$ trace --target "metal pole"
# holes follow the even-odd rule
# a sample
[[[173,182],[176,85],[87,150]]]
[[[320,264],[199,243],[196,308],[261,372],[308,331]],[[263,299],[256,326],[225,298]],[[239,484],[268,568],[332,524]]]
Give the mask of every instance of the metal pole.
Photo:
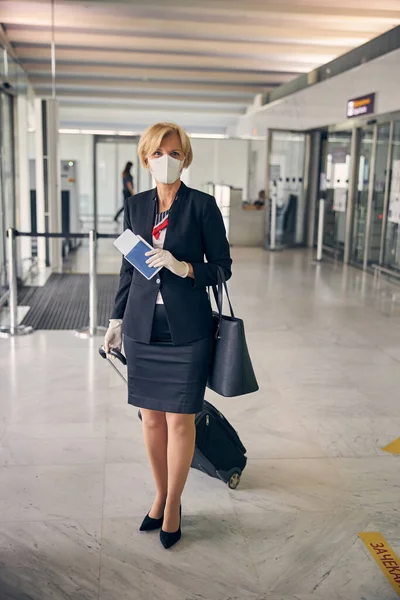
[[[272,131],[268,129],[267,131],[266,144],[266,159],[265,182],[266,208],[265,213],[265,225],[264,248],[268,250],[268,238],[270,231],[270,219],[269,210],[270,188],[271,184],[270,179],[270,163],[272,148]]]
[[[16,261],[15,253],[16,249],[16,244],[15,231],[10,227],[7,232],[8,267],[9,277],[9,301],[10,323],[10,335],[14,336],[18,324],[17,317],[17,308],[18,304],[17,295],[17,284]]]
[[[317,248],[317,252],[316,261],[322,261],[323,239],[324,222],[325,208],[325,200],[320,198],[319,205],[319,216],[318,227]]]
[[[90,230],[89,235],[89,324],[88,326],[76,331],[76,335],[82,338],[89,338],[94,337],[97,335],[104,335],[106,328],[97,325],[97,306],[98,302],[97,289],[97,232],[94,230]]]
[[[54,0],[51,0],[51,30],[52,34],[51,49],[51,61],[52,83],[52,98],[55,99],[56,97],[56,69],[55,46],[55,27],[54,4]]]
[[[393,145],[393,141],[394,121],[390,121],[390,129],[388,145],[388,149],[386,169],[385,187],[384,198],[383,220],[381,234],[380,250],[379,261],[379,265],[383,265],[385,256],[386,239],[387,223],[388,215],[389,197],[389,193],[391,170],[391,166]]]
[[[97,334],[97,283],[96,244],[97,244],[96,233],[93,229],[89,233],[89,333],[91,337]]]
[[[17,272],[16,247],[16,234],[15,229],[9,228],[7,232],[8,273],[9,295],[9,326],[4,326],[0,327],[0,337],[14,337],[18,335],[23,335],[33,333],[33,328],[29,326],[18,325],[18,321]]]
[[[319,183],[319,171],[321,147],[321,132],[314,132],[312,136],[311,163],[310,168],[310,181],[307,196],[308,196],[307,203],[308,216],[307,229],[307,248],[314,248],[315,224],[315,219],[317,206]]]
[[[366,223],[364,242],[363,270],[366,270],[368,266],[369,249],[371,233],[372,209],[373,199],[374,193],[375,171],[376,160],[378,127],[375,123],[373,130],[373,140],[369,180]]]
[[[359,162],[359,132],[355,127],[352,132],[350,155],[350,177],[349,181],[346,211],[346,226],[345,233],[344,256],[343,260],[344,264],[348,264],[350,262],[351,242],[353,219],[353,210],[354,202],[358,188],[358,183],[357,179]]]
[[[274,192],[271,197],[271,221],[270,238],[271,236],[270,243],[270,250],[274,251],[276,248],[276,226],[277,206],[277,202],[276,193]]]
[[[306,134],[305,139],[305,148],[303,170],[303,183],[302,187],[303,207],[303,219],[301,231],[301,243],[305,242],[305,237],[307,229],[307,224],[306,215],[308,216],[309,209],[310,205],[309,199],[310,191],[310,173],[311,157],[312,145],[311,134]],[[298,232],[296,226],[296,237],[295,242],[297,243],[298,238],[297,236]],[[297,210],[301,210],[300,206]]]
[[[98,227],[97,220],[98,217],[97,212],[97,146],[98,136],[94,134],[93,139],[93,227],[95,231],[98,231]]]

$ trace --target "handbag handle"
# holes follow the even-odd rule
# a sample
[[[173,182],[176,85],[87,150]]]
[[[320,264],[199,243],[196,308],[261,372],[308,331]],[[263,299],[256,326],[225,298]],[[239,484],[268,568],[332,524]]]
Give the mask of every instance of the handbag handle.
[[[234,314],[232,306],[229,295],[225,274],[223,269],[218,264],[217,269],[217,286],[213,285],[212,288],[218,311],[219,317],[218,325],[216,335],[217,339],[219,336],[219,330],[220,330],[223,312],[223,289],[225,288],[226,297],[227,297],[229,305],[231,317],[234,318]]]
[[[223,289],[225,289],[225,293],[228,301],[231,317],[234,318],[234,314],[228,290],[225,274],[223,269],[218,264],[217,269],[217,291],[218,297],[216,294],[215,286],[213,286],[214,293],[217,303],[219,313],[222,315],[223,305]]]

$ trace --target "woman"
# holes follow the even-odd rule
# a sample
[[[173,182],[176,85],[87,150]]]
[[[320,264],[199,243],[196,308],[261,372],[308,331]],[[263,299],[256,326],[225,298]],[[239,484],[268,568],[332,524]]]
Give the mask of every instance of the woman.
[[[126,164],[124,169],[122,173],[123,193],[124,203],[130,197],[134,195],[133,178],[131,173],[131,169],[133,165],[129,160]],[[124,204],[121,209],[117,212],[114,218],[114,221],[118,222],[119,217],[121,213],[122,213],[124,209]]]
[[[195,441],[195,414],[202,409],[205,388],[213,352],[213,319],[206,287],[217,283],[217,266],[223,267],[227,280],[231,275],[231,257],[222,217],[214,198],[202,192],[187,187],[180,180],[182,169],[190,166],[193,156],[189,137],[179,126],[168,123],[159,123],[149,128],[140,139],[138,152],[142,165],[150,170],[157,184],[157,189],[138,194],[126,201],[124,226],[148,241],[155,248],[149,252],[148,265],[163,269],[149,281],[123,259],[115,306],[105,340],[105,349],[121,348],[123,331],[128,370],[128,402],[141,408],[145,442],[156,486],[156,499],[140,527],[141,531],[161,528],[160,539],[165,548],[172,547],[181,537],[181,497],[193,456]]]

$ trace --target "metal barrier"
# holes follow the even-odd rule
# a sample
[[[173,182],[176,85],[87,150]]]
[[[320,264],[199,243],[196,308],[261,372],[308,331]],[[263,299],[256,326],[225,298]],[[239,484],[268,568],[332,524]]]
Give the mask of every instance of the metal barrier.
[[[93,337],[100,334],[104,334],[106,332],[106,328],[97,325],[97,243],[98,235],[93,229],[89,233],[89,325],[76,331],[76,334],[80,337],[84,338]]]
[[[101,234],[92,230],[88,233],[52,233],[20,232],[10,227],[7,232],[8,264],[9,300],[9,325],[0,327],[0,337],[13,337],[28,334],[33,332],[33,328],[29,326],[18,325],[17,271],[17,260],[16,237],[37,237],[67,239],[89,239],[89,323],[87,327],[76,331],[76,333],[79,337],[86,338],[105,334],[106,328],[97,325],[97,305],[98,301],[97,292],[97,240],[104,238],[116,239],[116,234]]]
[[[318,225],[317,248],[317,254],[316,259],[319,263],[322,259],[323,247],[324,219],[325,215],[325,201],[322,197],[319,202],[319,212]]]
[[[271,215],[270,238],[270,245],[269,249],[272,251],[276,250],[276,236],[277,214],[277,201],[276,194],[273,194],[271,198]]]
[[[8,264],[9,302],[9,325],[0,327],[0,337],[12,337],[29,334],[33,332],[33,328],[20,325],[18,323],[17,272],[16,249],[16,231],[10,227],[7,231],[7,244]]]
[[[383,274],[389,277],[392,277],[396,279],[400,279],[400,273],[388,268],[384,267],[381,265],[376,264],[372,264],[371,267],[373,268],[374,272],[374,277],[376,277],[382,273]]]

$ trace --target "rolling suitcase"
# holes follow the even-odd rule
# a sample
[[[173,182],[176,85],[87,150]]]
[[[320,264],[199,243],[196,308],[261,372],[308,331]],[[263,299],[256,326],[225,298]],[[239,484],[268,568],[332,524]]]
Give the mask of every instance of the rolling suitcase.
[[[205,400],[203,410],[197,414],[195,419],[196,431],[196,441],[195,450],[192,462],[192,467],[224,482],[232,489],[236,489],[239,484],[242,473],[247,463],[246,450],[234,428],[221,413],[211,404]],[[119,359],[122,364],[126,366],[126,358],[119,352],[112,349],[111,353]],[[109,361],[120,377],[126,382],[125,378],[115,366],[112,361]],[[100,347],[99,353],[103,358],[107,358],[104,348]],[[139,418],[142,418],[139,409]]]
[[[196,443],[194,456],[191,466],[225,482],[232,489],[236,489],[240,481],[241,475],[247,463],[246,450],[234,428],[214,406],[205,400],[203,410],[196,415]]]

